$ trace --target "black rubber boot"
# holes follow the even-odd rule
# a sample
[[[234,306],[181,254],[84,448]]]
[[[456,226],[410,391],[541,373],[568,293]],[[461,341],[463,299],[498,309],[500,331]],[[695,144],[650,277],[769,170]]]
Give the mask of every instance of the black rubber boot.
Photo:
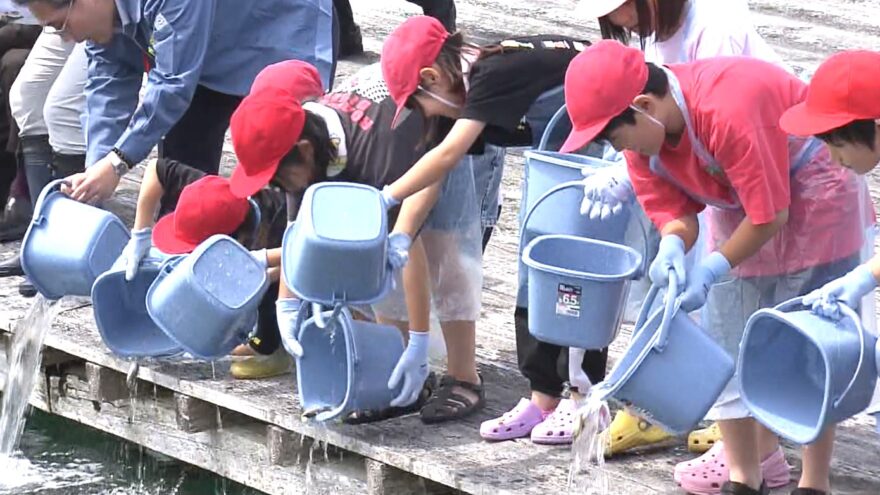
[[[827,492],[820,490],[809,488],[797,488],[790,492],[790,495],[829,495]]]
[[[33,201],[35,202],[43,188],[52,180],[52,172],[51,165],[53,156],[53,152],[47,135],[39,136],[25,136],[21,137],[19,152],[19,159],[23,162],[28,184],[29,194]]]
[[[4,277],[15,276],[21,276],[25,275],[21,266],[19,254],[17,254],[1,262],[0,263],[0,278]]]
[[[449,33],[454,33],[456,29],[456,19],[457,15],[454,0],[407,0],[422,7],[424,15],[430,16],[439,20]]]
[[[2,219],[0,219],[0,242],[5,242],[14,241],[22,239],[29,225],[32,215],[32,207],[29,201],[25,198],[10,197],[7,202],[2,214]]]

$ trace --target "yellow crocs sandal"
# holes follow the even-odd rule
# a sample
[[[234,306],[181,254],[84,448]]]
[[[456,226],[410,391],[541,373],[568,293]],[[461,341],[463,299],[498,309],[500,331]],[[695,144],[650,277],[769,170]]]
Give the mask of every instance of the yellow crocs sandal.
[[[689,433],[688,438],[688,450],[691,452],[700,454],[706,452],[712,448],[716,442],[721,441],[721,432],[716,422],[708,427],[703,429],[695,430]]]
[[[675,437],[661,428],[631,414],[625,410],[620,410],[616,414],[610,426],[610,431],[607,437],[605,452],[606,458],[640,447],[659,444]]]
[[[287,373],[291,371],[293,361],[289,354],[282,348],[270,355],[257,355],[233,362],[230,367],[230,372],[233,377],[237,379],[257,379],[273,377]]]

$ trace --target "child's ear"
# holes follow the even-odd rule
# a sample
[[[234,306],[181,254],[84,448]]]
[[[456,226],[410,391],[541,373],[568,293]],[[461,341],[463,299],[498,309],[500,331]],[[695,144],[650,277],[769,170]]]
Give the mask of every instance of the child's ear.
[[[432,67],[426,67],[419,70],[420,80],[424,85],[428,86],[432,86],[436,84],[440,79],[440,74],[437,70]]]
[[[306,139],[302,139],[297,142],[296,146],[305,164],[314,164],[314,147],[311,141]]]

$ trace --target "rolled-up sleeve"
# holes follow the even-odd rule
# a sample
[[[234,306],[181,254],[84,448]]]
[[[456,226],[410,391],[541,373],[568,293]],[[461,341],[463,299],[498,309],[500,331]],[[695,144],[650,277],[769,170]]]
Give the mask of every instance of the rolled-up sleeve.
[[[131,161],[138,162],[146,158],[151,150],[176,123],[188,108],[200,77],[205,56],[211,36],[215,4],[214,0],[158,0],[145,2],[144,12],[154,12],[152,47],[155,55],[154,65],[149,72],[145,91],[141,103],[134,112],[124,130],[113,145],[120,149]],[[142,58],[142,54],[126,53],[128,57]]]
[[[693,200],[679,188],[665,179],[653,173],[649,165],[649,158],[639,154],[628,151],[624,153],[626,159],[628,173],[638,200],[646,214],[658,229],[662,230],[665,225],[673,220],[698,213],[704,209],[704,205]]]

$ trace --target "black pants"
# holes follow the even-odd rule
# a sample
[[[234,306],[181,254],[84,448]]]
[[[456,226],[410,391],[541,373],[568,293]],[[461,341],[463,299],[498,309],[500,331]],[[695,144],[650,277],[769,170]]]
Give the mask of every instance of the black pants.
[[[528,331],[528,308],[517,307],[515,313],[515,326],[518,361],[521,373],[529,380],[531,390],[543,393],[550,396],[559,397],[563,390],[563,385],[568,379],[568,348],[542,342],[534,338]],[[582,364],[582,368],[593,384],[604,380],[608,354],[607,348],[600,351],[587,351]]]
[[[228,129],[231,116],[241,101],[243,97],[217,92],[200,85],[196,90],[188,109],[159,144],[159,157],[180,161],[209,174],[218,174],[219,167],[226,130]]]
[[[13,24],[0,27],[0,94],[4,105],[0,113],[0,209],[4,206],[12,184],[18,174],[15,153],[18,147],[18,136],[19,130],[12,116],[9,101],[10,88],[18,75],[29,53],[42,29],[38,26],[30,26]],[[27,187],[23,175],[17,181],[17,190],[13,191],[13,195],[17,197],[27,197]]]
[[[275,303],[277,299],[279,290],[279,282],[271,284],[262,299],[258,308],[258,313],[257,328],[254,336],[250,339],[249,344],[257,353],[264,355],[268,355],[273,353],[281,346],[280,333],[276,316],[276,308]]]

